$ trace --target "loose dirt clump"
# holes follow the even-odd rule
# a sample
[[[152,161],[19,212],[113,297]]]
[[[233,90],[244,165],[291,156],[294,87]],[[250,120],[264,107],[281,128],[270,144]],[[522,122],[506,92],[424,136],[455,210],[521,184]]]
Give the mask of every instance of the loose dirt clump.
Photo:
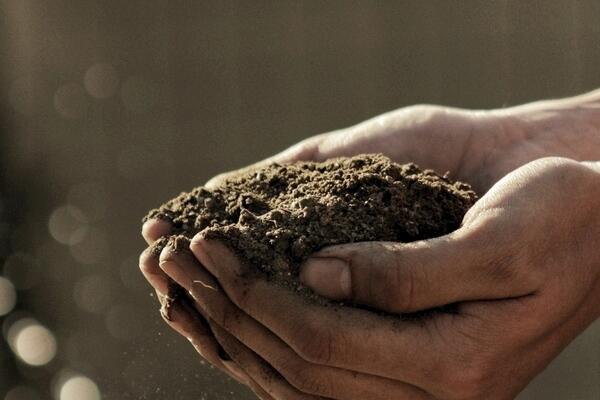
[[[297,281],[299,266],[314,252],[324,247],[337,244],[366,241],[384,241],[407,242],[441,236],[458,228],[464,215],[478,197],[468,184],[453,181],[430,170],[422,170],[414,164],[396,164],[383,155],[371,154],[328,160],[324,162],[300,162],[285,165],[273,164],[251,172],[245,172],[229,178],[213,189],[199,187],[180,195],[151,211],[144,219],[160,218],[172,222],[172,234],[190,238],[200,231],[207,239],[220,239],[240,256],[243,261],[264,273],[265,277],[302,292],[308,292]]]

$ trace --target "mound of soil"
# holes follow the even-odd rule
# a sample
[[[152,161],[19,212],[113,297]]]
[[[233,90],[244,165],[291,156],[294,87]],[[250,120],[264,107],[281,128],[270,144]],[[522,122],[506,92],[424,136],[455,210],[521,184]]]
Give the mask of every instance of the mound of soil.
[[[319,163],[301,162],[285,165],[273,164],[258,170],[242,173],[227,179],[212,191],[202,186],[182,194],[150,212],[144,219],[159,218],[172,222],[174,236],[179,236],[178,247],[185,247],[185,237],[190,238],[200,231],[208,239],[220,239],[248,263],[264,273],[266,277],[299,291],[309,293],[297,281],[299,266],[314,252],[326,246],[361,241],[388,241],[407,242],[441,236],[458,228],[464,215],[476,200],[476,194],[468,184],[453,181],[430,170],[422,170],[414,164],[396,164],[383,155],[372,154],[345,158],[338,158]],[[163,240],[156,245],[158,252],[167,242]]]

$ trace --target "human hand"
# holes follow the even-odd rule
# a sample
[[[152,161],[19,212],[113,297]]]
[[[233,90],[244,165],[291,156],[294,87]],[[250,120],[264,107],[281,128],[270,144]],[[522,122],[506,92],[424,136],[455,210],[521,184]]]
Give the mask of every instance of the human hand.
[[[414,161],[426,168],[432,168],[440,172],[451,171],[453,177],[470,183],[481,195],[502,176],[525,163],[546,155],[559,155],[577,159],[600,159],[600,137],[597,133],[598,127],[591,123],[588,115],[597,108],[599,92],[564,100],[540,102],[507,109],[487,111],[476,111],[437,106],[421,105],[403,108],[374,118],[352,127],[311,137],[272,157],[240,170],[219,175],[205,184],[208,188],[218,186],[219,182],[230,176],[275,162],[283,163],[301,160],[321,161],[332,157],[381,152],[397,162]],[[143,224],[142,233],[149,245],[159,237],[169,234],[171,229],[167,221],[151,220]],[[158,289],[166,283],[166,277],[155,261],[140,263],[142,271],[152,286]],[[590,152],[596,152],[594,158]]]
[[[260,399],[268,400],[272,399],[242,370],[236,362],[232,360],[215,339],[213,332],[213,328],[207,318],[192,307],[186,299],[180,298],[169,300],[171,282],[169,278],[162,272],[159,265],[161,255],[168,257],[175,254],[173,247],[167,246],[159,253],[153,245],[162,236],[168,235],[170,230],[169,225],[157,220],[153,225],[154,230],[143,232],[149,246],[140,256],[139,265],[146,278],[153,287],[161,306],[160,313],[166,323],[173,329],[188,340],[199,354],[213,366],[229,375],[237,381],[248,386],[257,394]],[[178,252],[176,256],[181,264],[187,259],[195,260],[190,252]],[[164,308],[166,301],[170,302],[167,315]],[[223,333],[223,337],[227,337],[227,333]]]
[[[440,147],[444,143],[454,143],[457,150],[463,145],[467,124],[481,118],[477,113],[431,106],[415,106],[384,115],[354,127],[313,137],[304,141],[277,155],[247,168],[218,176],[207,183],[207,187],[215,187],[222,179],[240,172],[274,162],[284,163],[299,160],[323,160],[334,156],[349,155],[364,152],[384,152],[397,160],[410,160],[409,154],[431,142],[435,142]],[[189,338],[202,355],[222,370],[235,369],[236,365],[220,358],[217,344],[208,325],[203,320],[202,316],[185,308],[185,304],[174,303],[172,310],[172,318],[166,322],[181,334]],[[164,299],[168,294],[168,278],[159,267],[159,256],[149,248],[140,257],[140,267],[145,277],[154,288],[159,299]],[[142,234],[150,246],[159,238],[170,234],[171,228],[167,221],[151,220],[144,224]],[[451,164],[444,164],[443,169],[455,169]],[[436,157],[436,159],[446,161],[449,157]],[[480,125],[481,130],[487,132],[486,128]],[[430,166],[435,166],[435,162],[429,162]],[[239,379],[240,371],[236,371]],[[453,133],[457,138],[451,138]]]
[[[599,148],[588,144],[597,144],[596,136],[590,138],[590,132],[595,132],[583,114],[587,112],[585,104],[593,103],[581,97],[566,101],[537,103],[499,111],[471,111],[432,106],[414,106],[383,115],[350,128],[310,138],[276,156],[250,167],[255,168],[270,162],[291,162],[297,160],[321,160],[335,156],[348,155],[364,152],[382,152],[398,162],[415,161],[421,165],[443,171],[448,170],[453,172],[453,177],[471,182],[482,193],[505,173],[532,159],[549,154],[566,155],[575,158],[585,157],[586,152],[576,148],[575,143],[586,143],[585,151]],[[157,256],[150,257],[146,254],[142,256],[141,268],[149,282],[156,288],[166,287],[167,278],[158,265]],[[170,227],[166,222],[153,220],[146,223],[142,232],[150,245],[158,237],[169,234]],[[222,174],[209,182],[208,186],[217,185],[219,181],[231,174]],[[213,354],[216,344],[213,339],[203,353]],[[577,135],[581,140],[567,142],[563,140],[567,132],[571,136]],[[190,316],[174,312],[181,320]],[[211,337],[210,330],[204,329],[205,337]],[[183,333],[182,328],[174,326],[183,334],[190,337],[190,333]],[[219,364],[218,358],[212,357]]]
[[[170,295],[172,282],[183,282],[183,276],[179,274],[176,281],[162,270],[168,270],[173,265],[182,265],[194,271],[195,284],[201,284],[210,289],[217,288],[217,284],[189,250],[175,249],[169,242],[158,253],[156,243],[161,237],[168,237],[171,233],[171,226],[164,221],[156,220],[150,224],[146,224],[143,234],[149,246],[140,254],[139,266],[145,277],[152,286],[161,305],[160,312],[163,319],[170,327],[188,340],[199,355],[211,364],[240,383],[247,386],[262,400],[274,400],[281,399],[300,400],[319,399],[300,392],[292,387],[270,366],[246,346],[229,333],[220,327],[186,296],[181,294],[169,302],[168,311],[164,307]],[[174,276],[178,272],[172,272]]]
[[[353,126],[311,137],[272,157],[237,171],[221,174],[209,181],[206,186],[216,186],[224,178],[274,162],[285,163],[301,160],[320,161],[339,156],[351,156],[362,153],[382,153],[397,163],[414,162],[423,168],[431,168],[441,173],[449,171],[453,179],[465,181],[472,185],[478,193],[483,194],[500,178],[517,168],[536,159],[549,156],[559,156],[579,160],[600,160],[600,120],[598,113],[600,94],[599,90],[584,95],[563,99],[542,101],[509,108],[490,110],[469,110],[442,106],[426,105],[409,106],[383,114]]]
[[[336,246],[322,251],[304,266],[303,280],[320,293],[393,312],[407,312],[456,303],[456,313],[436,313],[426,318],[406,320],[348,307],[327,307],[311,304],[287,289],[271,284],[247,269],[221,244],[197,237],[190,246],[199,261],[168,261],[162,264],[164,271],[193,295],[195,307],[206,315],[217,327],[217,338],[221,331],[230,334],[259,357],[251,363],[240,363],[246,372],[260,365],[274,367],[295,396],[273,398],[303,398],[307,395],[338,399],[511,399],[578,334],[600,315],[600,274],[598,244],[600,217],[597,212],[600,201],[599,169],[591,165],[553,157],[532,162],[503,178],[468,212],[460,229],[444,237],[406,244],[388,243],[364,243]],[[334,272],[342,270],[323,258],[344,260],[350,271],[350,284],[336,287],[319,286],[323,279],[313,279],[321,268],[329,281],[336,282]]]

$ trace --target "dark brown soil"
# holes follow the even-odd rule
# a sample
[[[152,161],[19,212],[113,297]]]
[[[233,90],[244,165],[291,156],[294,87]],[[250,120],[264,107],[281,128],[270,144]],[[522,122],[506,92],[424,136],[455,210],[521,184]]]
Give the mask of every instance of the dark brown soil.
[[[144,219],[157,218],[168,220],[173,224],[173,234],[190,238],[200,231],[206,238],[222,240],[246,262],[265,274],[265,278],[275,280],[296,290],[306,291],[297,281],[299,266],[314,252],[326,246],[361,241],[388,241],[407,242],[440,236],[457,229],[465,213],[475,203],[476,195],[467,184],[453,181],[430,170],[422,170],[413,164],[398,165],[382,155],[361,155],[356,157],[332,159],[321,163],[303,162],[287,165],[274,164],[256,171],[243,173],[228,179],[211,191],[202,186],[182,194],[149,213]]]

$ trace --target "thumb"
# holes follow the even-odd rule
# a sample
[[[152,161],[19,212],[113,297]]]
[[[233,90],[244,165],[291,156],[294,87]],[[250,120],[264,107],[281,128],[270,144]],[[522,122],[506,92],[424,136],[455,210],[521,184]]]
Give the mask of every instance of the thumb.
[[[518,255],[514,253],[512,244],[489,240],[477,232],[465,232],[465,227],[451,234],[433,239],[409,243],[381,242],[365,242],[333,246],[317,252],[301,266],[300,275],[301,281],[319,294],[334,300],[351,302],[394,313],[408,313],[463,301],[476,300],[488,300],[526,295],[534,291],[532,279],[523,279],[521,272],[526,268],[520,268]]]

